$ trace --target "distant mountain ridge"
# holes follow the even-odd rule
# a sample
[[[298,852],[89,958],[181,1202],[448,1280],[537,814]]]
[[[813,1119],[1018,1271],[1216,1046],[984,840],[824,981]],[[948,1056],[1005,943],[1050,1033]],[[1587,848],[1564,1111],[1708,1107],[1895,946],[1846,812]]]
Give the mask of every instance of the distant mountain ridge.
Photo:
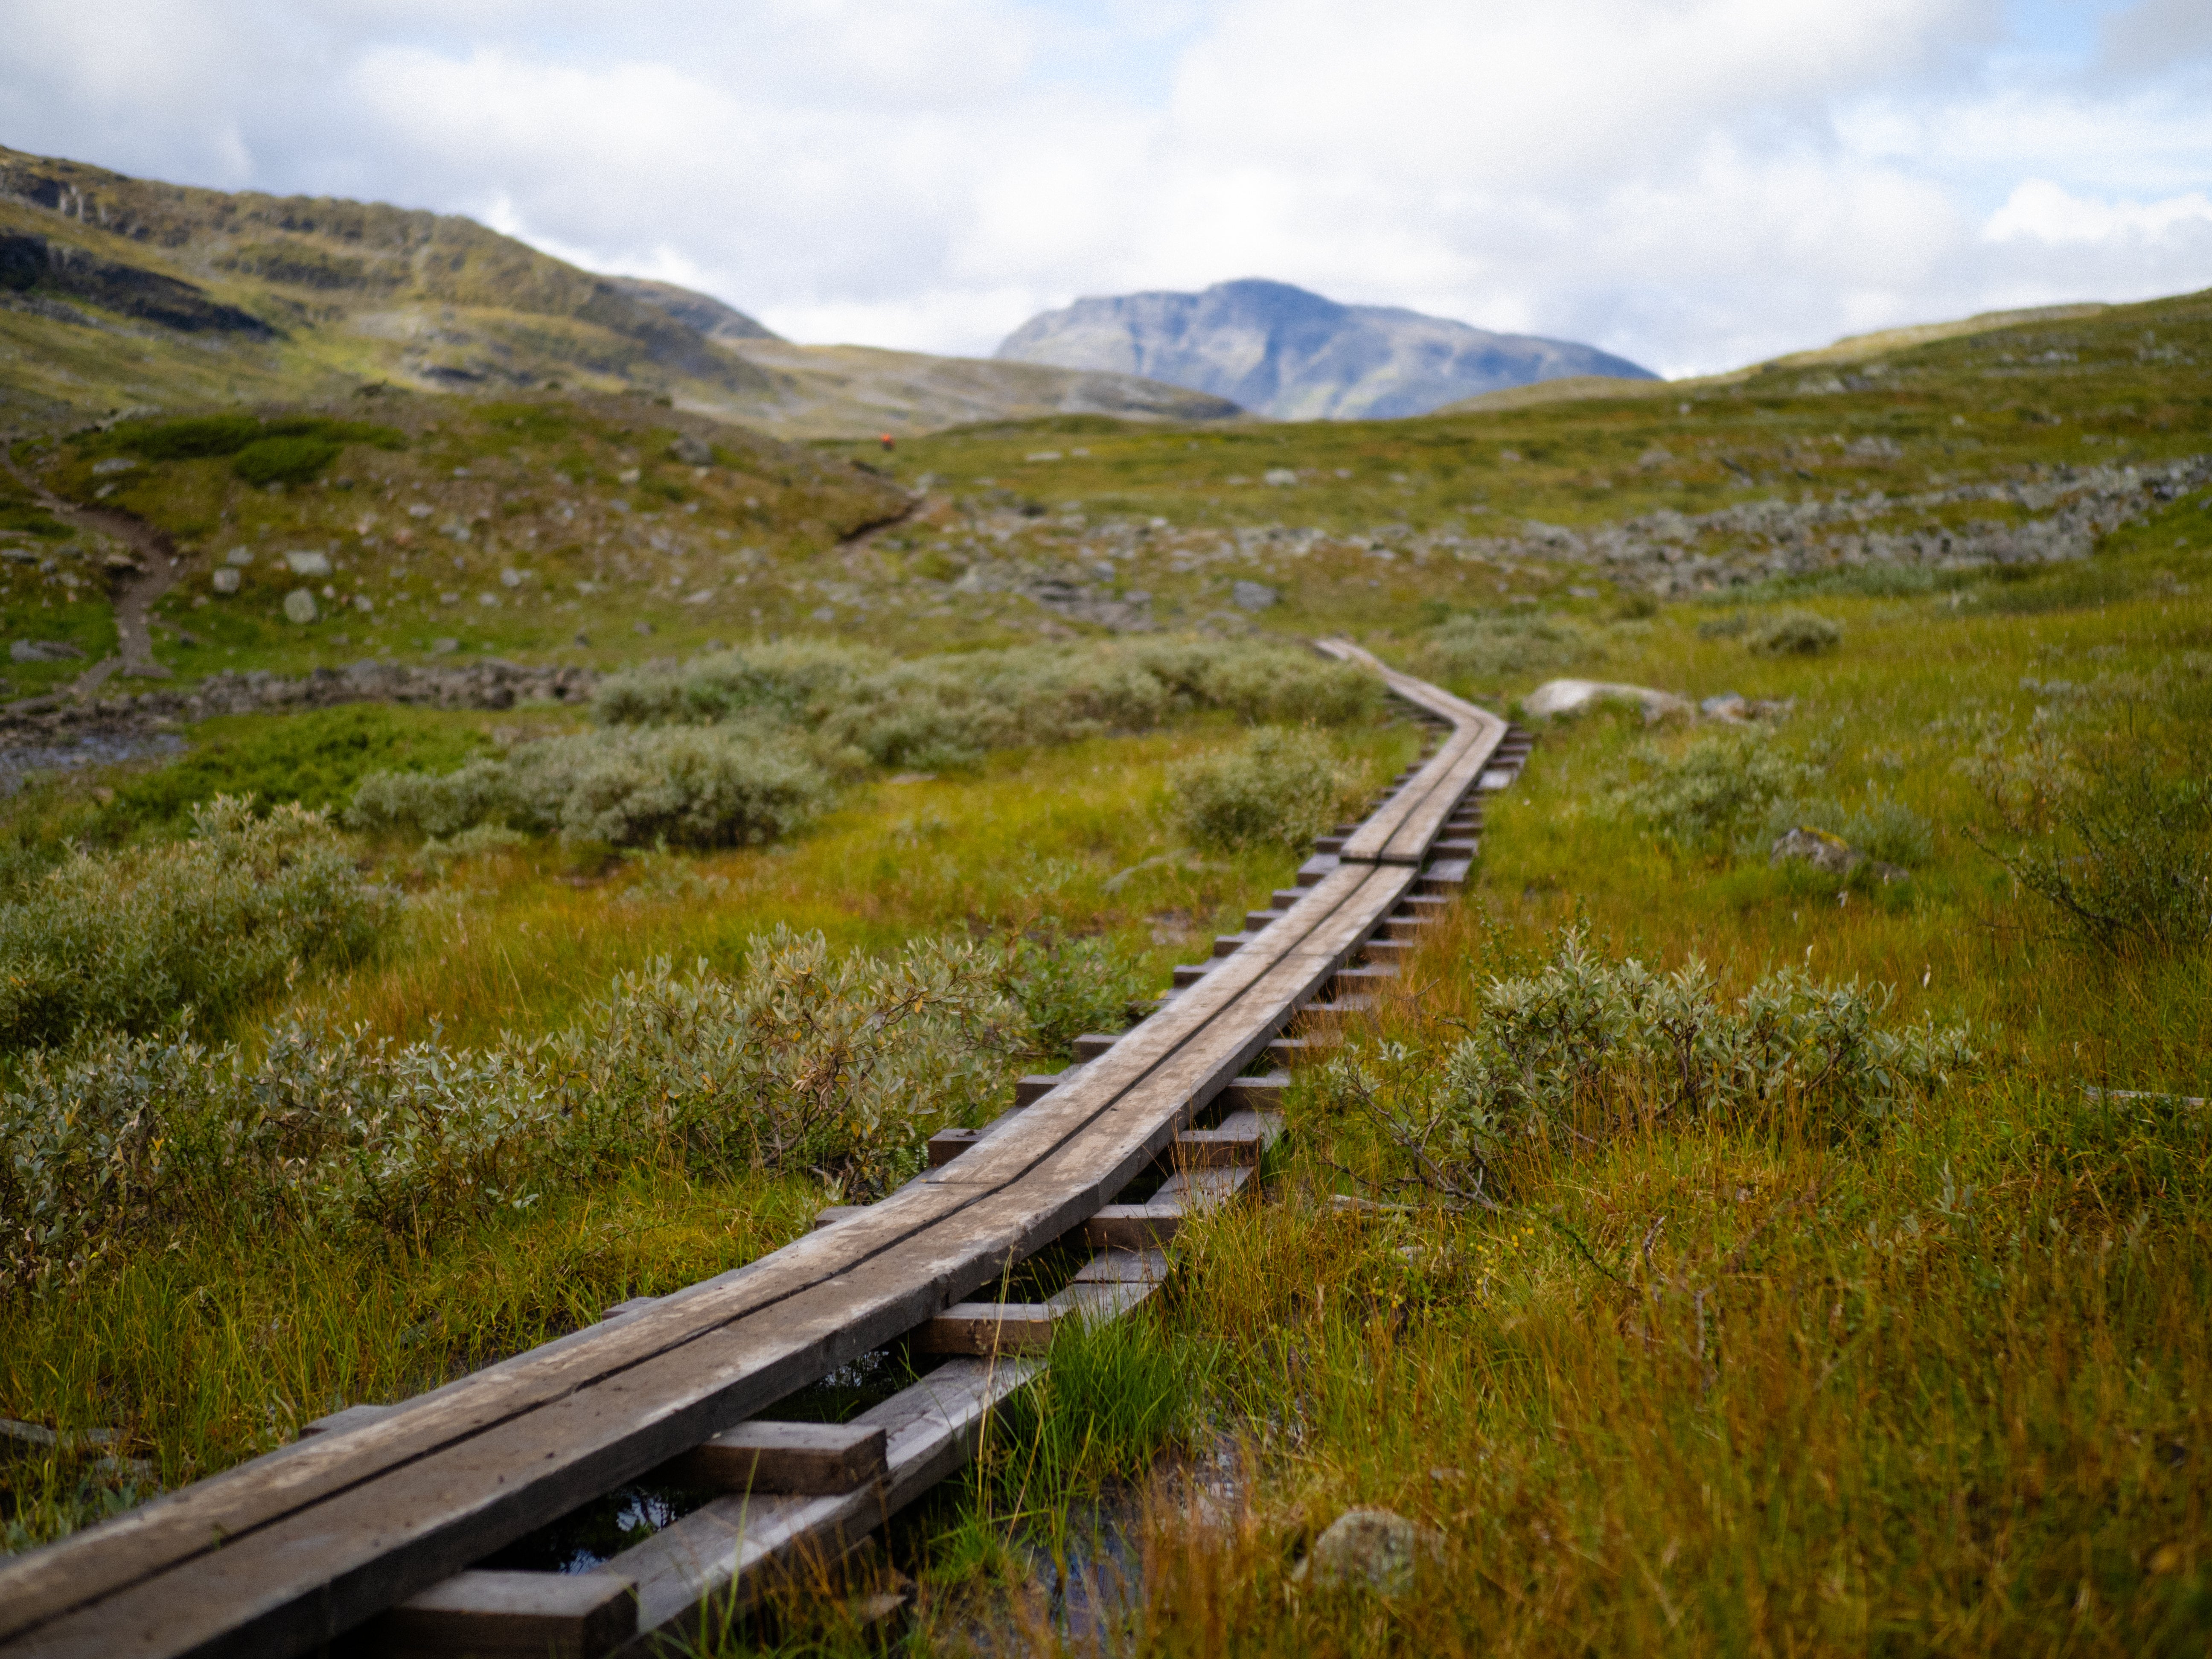
[[[1217,284],[1200,293],[1158,291],[1084,300],[1032,319],[1009,336],[994,354],[1001,359],[1069,368],[1113,371],[1191,387],[1279,419],[1387,418],[1422,414],[1472,395],[1581,374],[1650,380],[1658,378],[1637,364],[1580,343],[1490,331],[1398,307],[1345,305],[1289,284],[1259,278]]]

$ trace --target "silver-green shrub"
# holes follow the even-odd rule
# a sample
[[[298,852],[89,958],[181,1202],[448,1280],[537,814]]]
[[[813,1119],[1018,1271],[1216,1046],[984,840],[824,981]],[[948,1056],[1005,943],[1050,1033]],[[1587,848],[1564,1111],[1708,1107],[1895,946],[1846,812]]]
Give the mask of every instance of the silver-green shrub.
[[[1579,930],[1568,933],[1535,973],[1490,981],[1472,1031],[1441,1054],[1405,1042],[1375,1044],[1333,1059],[1322,1078],[1325,1097],[1364,1114],[1408,1159],[1405,1182],[1462,1202],[1501,1200],[1501,1158],[1517,1140],[1585,1146],[1594,1134],[1691,1114],[1790,1114],[1829,1133],[1856,1133],[1898,1115],[1977,1061],[1963,1028],[1883,1025],[1887,994],[1817,981],[1792,969],[1766,976],[1734,1002],[1719,996],[1704,964],[1693,960],[1670,975],[1596,955]]]
[[[1613,791],[1613,802],[1678,849],[1701,853],[1753,847],[1778,804],[1801,801],[1818,778],[1817,769],[1754,731],[1704,734],[1672,753],[1655,746],[1644,746],[1634,757],[1638,774]]]
[[[598,719],[610,727],[710,724],[740,719],[774,719],[805,732],[820,753],[852,753],[882,766],[954,766],[1006,748],[1070,741],[1103,732],[1148,731],[1183,713],[1221,709],[1248,721],[1340,724],[1371,716],[1381,706],[1381,687],[1373,677],[1285,646],[1249,641],[1153,640],[1013,648],[896,660],[871,651],[821,644],[761,645],[703,656],[681,667],[635,671],[603,682],[594,705]]]
[[[443,838],[483,823],[617,846],[669,845],[704,848],[760,843],[787,834],[824,810],[831,795],[828,774],[787,738],[751,728],[678,728],[582,732],[520,745],[502,758],[476,761],[446,776],[380,773],[362,781],[346,817],[354,828]]]
[[[368,948],[392,911],[392,896],[367,882],[321,814],[286,805],[259,818],[248,799],[219,797],[195,810],[188,840],[120,852],[79,851],[0,904],[0,1046],[10,1050],[68,1044],[103,1030],[149,1032],[172,1024],[190,1009],[212,1019],[301,970],[355,960]]]
[[[1595,653],[1597,643],[1586,629],[1569,617],[1535,614],[1486,613],[1454,617],[1434,630],[1417,653],[1417,670],[1434,678],[1492,684],[1513,675],[1572,665]]]
[[[1752,630],[1746,640],[1748,649],[1755,654],[1778,655],[1813,655],[1832,650],[1839,646],[1844,634],[1840,624],[1817,613],[1795,610],[1783,611]]]
[[[1261,728],[1235,748],[1181,763],[1169,777],[1182,830],[1198,844],[1229,849],[1267,845],[1296,848],[1326,832],[1356,800],[1358,775],[1339,757],[1325,734],[1309,729]]]
[[[291,1025],[272,1031],[258,1057],[238,1045],[113,1035],[70,1053],[29,1054],[0,1097],[0,1295],[80,1278],[114,1251],[177,1227],[287,1226],[313,1234],[373,1231],[421,1243],[481,1215],[644,1164],[718,1175],[742,1169],[816,1176],[836,1194],[873,1195],[920,1168],[925,1139],[941,1127],[988,1115],[1020,1067],[1052,1042],[1050,1016],[1097,1023],[1098,973],[1054,980],[1019,947],[964,941],[920,941],[894,957],[830,953],[821,936],[778,931],[758,940],[735,972],[656,966],[623,977],[562,1034],[470,1051]]]

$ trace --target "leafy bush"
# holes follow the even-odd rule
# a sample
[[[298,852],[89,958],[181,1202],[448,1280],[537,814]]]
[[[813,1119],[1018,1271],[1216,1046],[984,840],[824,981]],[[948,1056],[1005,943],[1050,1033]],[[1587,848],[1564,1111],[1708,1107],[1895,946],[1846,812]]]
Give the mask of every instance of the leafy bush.
[[[1964,1028],[1884,1030],[1878,1021],[1887,998],[1786,970],[1764,978],[1732,1006],[1720,999],[1704,965],[1694,959],[1671,975],[1656,975],[1636,960],[1603,960],[1578,930],[1568,932],[1537,972],[1490,982],[1474,1030],[1441,1056],[1401,1043],[1333,1059],[1322,1079],[1329,1098],[1367,1114],[1411,1160],[1409,1180],[1458,1201],[1492,1202],[1501,1197],[1500,1158],[1518,1139],[1583,1141],[1595,1127],[1623,1128],[1680,1115],[1793,1113],[1833,1133],[1854,1133],[1894,1115],[1976,1061]]]
[[[270,440],[306,440],[330,447],[332,453],[345,443],[362,443],[392,451],[404,447],[404,437],[398,430],[385,425],[310,416],[280,416],[265,420],[249,415],[239,414],[123,422],[82,447],[87,453],[125,453],[152,461],[185,460],[236,456]]]
[[[346,817],[355,828],[442,837],[484,823],[617,846],[672,845],[704,848],[759,843],[787,834],[824,809],[830,792],[827,775],[786,739],[755,732],[678,730],[579,733],[520,745],[503,758],[477,760],[445,776],[380,772],[362,781]]]
[[[340,453],[340,444],[324,436],[303,434],[261,438],[239,451],[233,463],[233,471],[242,481],[259,488],[276,483],[297,484],[312,481]]]
[[[1012,945],[1001,977],[1005,991],[1023,1012],[1035,1047],[1043,1055],[1063,1060],[1072,1057],[1074,1037],[1088,1032],[1118,1032],[1127,1025],[1151,988],[1141,964],[1107,939],[1054,937],[1042,939],[1024,938]]]
[[[1583,628],[1568,617],[1532,614],[1486,613],[1455,617],[1437,628],[1418,653],[1418,671],[1437,679],[1492,684],[1509,677],[1550,668],[1569,666],[1593,654],[1596,643]]]
[[[2189,744],[2178,776],[2162,759],[2141,752],[2108,757],[2106,764],[2072,775],[2039,814],[2048,827],[2005,849],[1978,839],[2027,890],[2054,907],[2071,933],[2091,947],[2116,955],[2135,948],[2164,954],[2199,948],[2212,939],[2212,781],[2208,781],[2208,758],[2197,744]]]
[[[216,1018],[302,969],[352,960],[367,950],[390,912],[387,896],[365,882],[321,817],[291,805],[257,818],[249,799],[220,797],[195,811],[191,840],[123,853],[79,853],[0,905],[0,1046],[10,1049],[71,1042],[104,1030],[152,1032],[192,1012]]]
[[[1842,626],[1814,612],[1786,610],[1750,632],[1746,643],[1754,654],[1778,655],[1812,655],[1835,649],[1842,642]]]
[[[1271,845],[1296,848],[1326,832],[1355,801],[1359,780],[1338,757],[1324,736],[1310,730],[1262,728],[1236,749],[1183,762],[1170,775],[1182,825],[1188,836],[1202,845],[1229,848]]]
[[[455,726],[422,710],[360,704],[249,720],[229,732],[203,737],[185,757],[120,785],[111,816],[139,828],[163,828],[185,820],[193,805],[218,794],[252,794],[266,808],[293,800],[312,809],[343,808],[365,776],[376,770],[428,771],[454,768],[491,746],[480,732]]]
[[[22,1293],[80,1277],[118,1249],[179,1224],[372,1232],[422,1241],[469,1218],[638,1164],[815,1172],[839,1193],[875,1194],[919,1168],[925,1138],[1001,1091],[1036,1039],[1005,983],[1022,978],[993,947],[921,941],[895,957],[832,957],[820,937],[779,931],[757,941],[738,974],[672,973],[665,963],[617,981],[610,995],[557,1037],[469,1052],[290,1026],[275,1032],[258,1060],[236,1046],[115,1035],[72,1056],[33,1053],[0,1100],[0,1290]]]
[[[1615,790],[1614,803],[1653,829],[1664,841],[1685,851],[1717,851],[1737,846],[1753,848],[1778,802],[1795,805],[1817,776],[1816,769],[1784,753],[1755,732],[1734,732],[1699,736],[1675,754],[1647,746],[1636,757],[1644,775]]]

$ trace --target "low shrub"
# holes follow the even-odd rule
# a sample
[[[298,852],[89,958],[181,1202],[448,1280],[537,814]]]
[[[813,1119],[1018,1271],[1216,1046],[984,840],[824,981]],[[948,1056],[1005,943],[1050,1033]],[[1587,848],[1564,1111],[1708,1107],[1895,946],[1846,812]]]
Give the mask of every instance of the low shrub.
[[[191,837],[179,842],[115,853],[79,852],[0,904],[0,1049],[69,1044],[103,1031],[151,1032],[191,1014],[214,1019],[303,969],[354,960],[368,949],[392,910],[389,895],[367,883],[321,816],[291,805],[257,817],[249,798],[219,797],[193,811]]]
[[[1023,1012],[1035,1048],[1046,1057],[1072,1059],[1074,1038],[1087,1032],[1120,1032],[1137,1013],[1152,988],[1141,963],[1107,939],[1054,937],[1019,939],[1011,946],[1000,981],[1006,994]]]
[[[769,719],[806,731],[820,753],[855,755],[877,766],[957,766],[1010,747],[1070,741],[1109,731],[1145,731],[1194,710],[1224,710],[1248,721],[1340,724],[1372,716],[1381,705],[1381,688],[1373,677],[1290,647],[1250,642],[1107,641],[1070,647],[1036,647],[895,660],[872,651],[819,642],[785,642],[710,654],[678,669],[636,670],[604,681],[594,701],[597,717],[607,726],[660,726]]]
[[[753,730],[673,729],[578,733],[520,745],[504,757],[479,759],[444,775],[380,771],[363,780],[347,813],[348,823],[359,829],[444,838],[484,823],[620,847],[665,845],[709,848],[760,843],[789,833],[825,809],[831,793],[828,775],[787,739]]]
[[[1417,653],[1416,671],[1434,678],[1490,685],[1516,675],[1571,665],[1595,653],[1596,642],[1584,628],[1570,618],[1534,614],[1486,613],[1455,617],[1437,628]]]
[[[209,1048],[177,1036],[111,1036],[73,1054],[31,1054],[0,1102],[0,1291],[24,1294],[82,1277],[112,1253],[184,1224],[381,1234],[422,1243],[475,1217],[644,1164],[720,1175],[738,1168],[817,1174],[836,1194],[873,1195],[919,1169],[926,1137],[1000,1094],[1038,1041],[1021,1004],[1031,975],[994,945],[921,941],[895,957],[832,956],[820,936],[778,931],[757,941],[737,973],[673,972],[665,962],[617,981],[608,996],[556,1037],[470,1052],[292,1025],[273,1032],[258,1060],[234,1043]]]
[[[1789,754],[1755,731],[1703,734],[1674,753],[1647,745],[1635,757],[1642,774],[1614,789],[1612,800],[1680,851],[1711,853],[1735,848],[1763,851],[1762,835],[1778,805],[1792,815],[1818,775],[1816,769]]]
[[[1400,1042],[1336,1057],[1322,1075],[1325,1097],[1368,1115],[1409,1159],[1406,1180],[1459,1202],[1492,1203],[1505,1197],[1503,1157],[1519,1139],[1583,1144],[1595,1133],[1692,1114],[1771,1116],[1784,1112],[1832,1134],[1853,1134],[1892,1117],[1977,1061],[1963,1028],[1884,1028],[1879,1022],[1887,995],[1817,981],[1793,969],[1767,975],[1733,1005],[1719,997],[1704,965],[1694,959],[1671,975],[1655,974],[1636,960],[1607,961],[1572,929],[1535,972],[1490,981],[1474,1030],[1441,1054]]]
[[[1816,613],[1795,610],[1783,611],[1750,631],[1746,641],[1748,649],[1756,655],[1814,655],[1833,650],[1840,645],[1844,631],[1839,624]]]
[[[233,462],[233,471],[243,481],[258,488],[276,483],[295,484],[311,482],[340,453],[341,444],[319,434],[262,437],[239,451]]]
[[[2073,772],[2039,815],[2046,828],[2004,847],[1976,836],[2026,890],[2049,904],[2076,940],[2107,955],[2137,951],[2168,954],[2203,948],[2212,937],[2212,762],[2197,743],[2183,744],[2184,763],[2177,772],[2165,759],[2137,751],[2107,757],[2105,764]]]
[[[1339,757],[1324,736],[1314,731],[1262,728],[1234,749],[1184,762],[1172,770],[1170,781],[1182,830],[1198,844],[1227,849],[1272,845],[1294,848],[1326,832],[1357,799],[1359,779]]]
[[[263,810],[294,801],[313,809],[343,809],[365,776],[375,771],[438,771],[455,768],[492,747],[480,732],[454,726],[423,711],[380,705],[358,704],[250,720],[200,738],[188,755],[120,784],[107,815],[118,823],[138,829],[164,830],[187,822],[192,806],[218,794],[254,796]]]

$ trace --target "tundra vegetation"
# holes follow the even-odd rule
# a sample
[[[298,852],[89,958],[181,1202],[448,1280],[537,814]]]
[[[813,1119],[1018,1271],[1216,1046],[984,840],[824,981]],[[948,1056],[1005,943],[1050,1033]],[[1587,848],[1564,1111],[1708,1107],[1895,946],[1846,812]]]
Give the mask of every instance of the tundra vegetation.
[[[21,1548],[288,1440],[301,1421],[352,1401],[393,1398],[762,1253],[911,1171],[929,1130],[1000,1110],[1007,1079],[1125,1017],[1291,872],[1294,846],[1405,762],[1414,740],[1351,680],[1267,641],[1327,624],[1501,710],[1557,674],[1658,687],[1715,712],[1658,719],[1614,703],[1550,722],[1522,780],[1490,800],[1474,884],[1333,1055],[1298,1073],[1267,1200],[1194,1224],[1170,1293],[1128,1322],[1062,1334],[1046,1387],[1006,1415],[981,1462],[891,1536],[921,1595],[896,1640],[919,1652],[1000,1639],[1172,1654],[1659,1650],[2195,1652],[2212,1620],[2203,1522],[2212,1460],[2212,1114],[2211,509],[2212,411],[2185,371],[2212,347],[2193,300],[1920,347],[1832,389],[1796,370],[1674,393],[1384,423],[1170,432],[1078,418],[940,434],[868,459],[933,493],[915,517],[842,550],[779,506],[744,587],[687,609],[693,532],[741,510],[741,484],[654,461],[675,439],[592,404],[506,404],[379,400],[398,449],[349,439],[312,483],[248,486],[228,456],[150,461],[94,433],[18,452],[21,470],[91,495],[98,459],[139,459],[128,506],[215,547],[250,514],[271,553],[370,493],[447,504],[459,465],[545,549],[561,455],[592,480],[568,587],[629,562],[576,613],[535,576],[498,590],[468,641],[550,659],[580,627],[607,675],[589,708],[333,710],[211,721],[185,760],[36,780],[9,803],[0,925],[21,1022],[4,1065],[0,1413],[60,1434],[0,1457],[9,1544]],[[1390,1596],[1297,1574],[1312,1540],[1349,1507],[1387,1506],[1429,1530],[1409,1586]],[[165,615],[216,648],[183,668],[335,666],[329,631],[178,594]],[[403,584],[385,508],[337,556],[400,652],[430,560],[417,534]],[[1104,1630],[1052,1589],[1099,1559],[1102,1516],[1143,1577]],[[868,1651],[873,1635],[810,1601],[726,1644]],[[635,540],[609,504],[624,455],[684,494]],[[1844,870],[1771,853],[1791,830],[1819,830],[1869,855]],[[432,543],[491,588],[510,543]],[[100,909],[131,919],[104,956],[65,945]],[[2067,512],[2081,556],[2028,556]],[[2018,557],[1955,552],[2002,520]],[[819,489],[871,492],[830,450]],[[289,858],[273,884],[222,873]],[[1278,595],[1247,611],[1231,577]]]

